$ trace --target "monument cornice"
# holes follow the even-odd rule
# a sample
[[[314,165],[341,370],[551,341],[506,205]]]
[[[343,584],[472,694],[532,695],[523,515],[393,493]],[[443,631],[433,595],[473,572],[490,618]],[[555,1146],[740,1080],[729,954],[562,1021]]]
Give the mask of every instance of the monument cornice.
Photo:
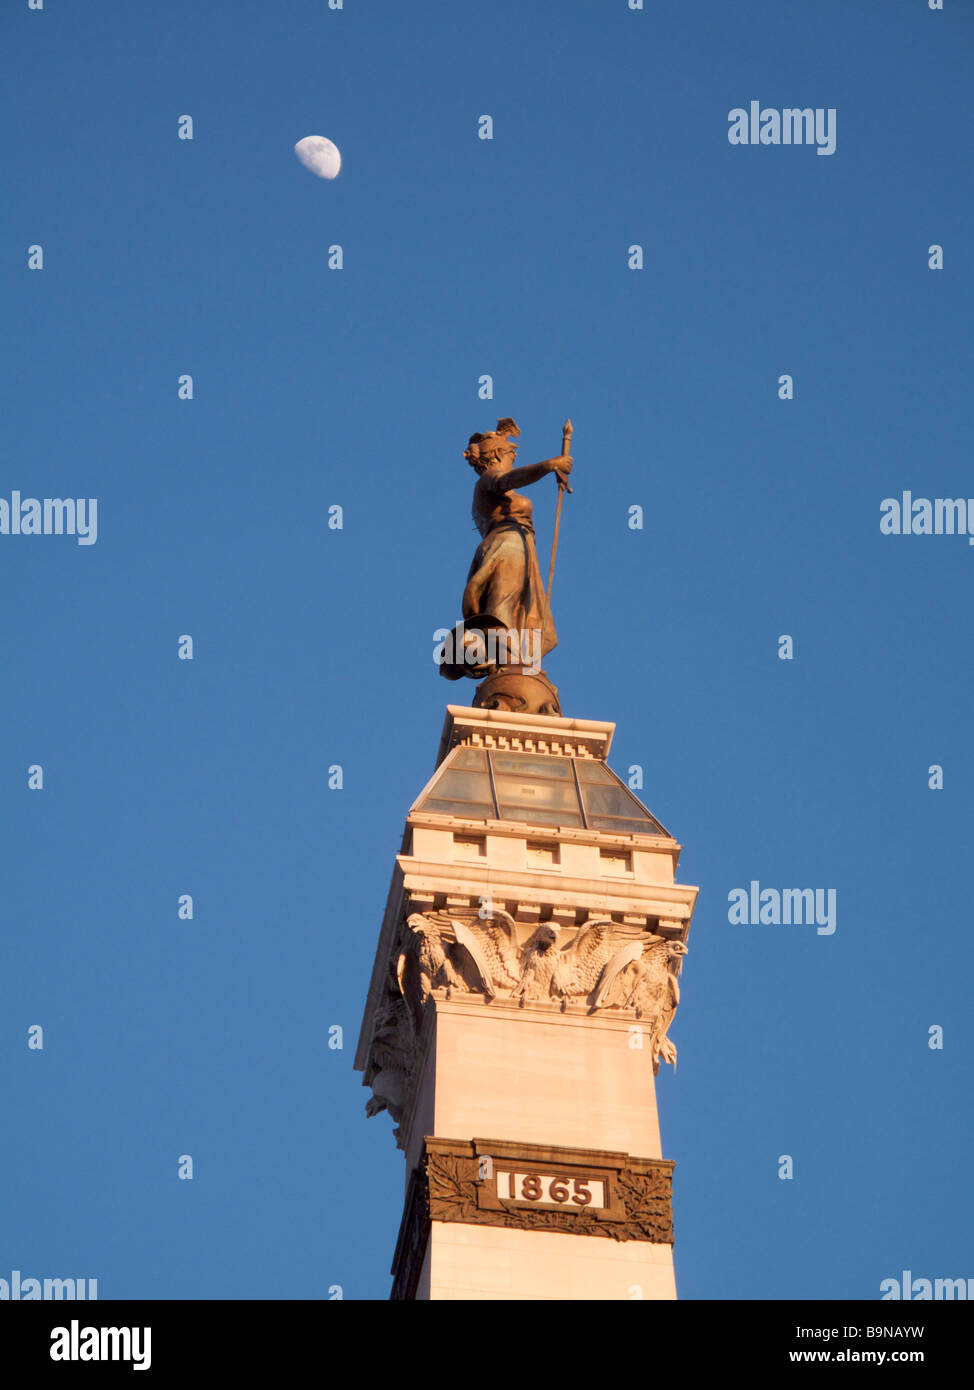
[[[544,753],[560,756],[590,757],[602,760],[607,759],[615,728],[615,722],[579,719],[479,707],[448,705],[436,763],[437,767],[453,747],[464,742],[476,746]]]
[[[495,889],[498,897],[528,903],[637,914],[689,923],[699,889],[682,884],[648,884],[620,878],[604,879],[576,878],[548,869],[515,869],[481,866],[469,861],[454,863],[418,860],[401,854],[397,859],[405,895],[410,898],[432,893],[476,895],[478,890]]]

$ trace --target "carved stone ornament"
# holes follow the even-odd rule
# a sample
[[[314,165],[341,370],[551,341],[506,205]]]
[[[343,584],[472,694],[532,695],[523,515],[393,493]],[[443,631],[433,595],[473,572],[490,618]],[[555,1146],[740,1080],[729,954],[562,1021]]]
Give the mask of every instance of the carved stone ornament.
[[[453,1222],[604,1237],[618,1241],[641,1241],[672,1245],[672,1161],[634,1158],[626,1154],[580,1150],[488,1140],[458,1141],[427,1136],[420,1162],[412,1176],[392,1270],[395,1278],[392,1299],[414,1299],[432,1222]],[[564,1194],[581,1187],[589,1199],[594,1188],[600,1196],[580,1207],[567,1197],[557,1206],[546,1193]],[[508,1197],[512,1174],[517,1173],[523,1191],[539,1192],[541,1201]]]
[[[560,716],[562,712],[556,687],[542,674],[533,674],[520,670],[499,670],[490,675],[477,688],[473,702],[474,707],[524,713],[534,712],[546,715]]]
[[[369,1116],[386,1108],[398,1122],[411,1094],[425,1007],[431,994],[478,994],[488,1000],[518,1005],[539,1001],[560,1002],[562,1008],[583,1007],[590,1013],[604,1011],[645,1021],[654,1075],[662,1059],[675,1065],[677,1050],[666,1034],[680,1000],[678,975],[686,949],[681,942],[660,936],[640,927],[623,925],[606,918],[592,918],[576,929],[545,921],[532,929],[519,926],[509,914],[495,907],[483,918],[475,909],[409,914],[392,957],[386,993],[377,1015],[368,1077],[374,1093],[366,1108]]]

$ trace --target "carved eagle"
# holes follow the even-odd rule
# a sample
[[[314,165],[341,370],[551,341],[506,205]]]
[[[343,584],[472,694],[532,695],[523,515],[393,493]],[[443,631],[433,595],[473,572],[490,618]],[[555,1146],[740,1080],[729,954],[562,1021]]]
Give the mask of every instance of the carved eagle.
[[[500,989],[511,988],[511,998],[528,999],[587,997],[601,983],[606,989],[619,970],[642,954],[639,929],[622,927],[608,919],[591,919],[567,943],[559,944],[563,929],[551,921],[540,923],[519,948],[515,921],[507,912],[494,907],[490,915],[426,914],[426,920],[437,920],[442,930],[452,928],[452,936],[474,969],[474,980],[464,968],[463,973],[468,987],[482,989],[489,999],[495,997]],[[454,955],[455,962],[463,969],[462,959]]]
[[[437,987],[454,987],[464,983],[448,953],[448,942],[444,941],[440,924],[430,915],[414,913],[407,920],[408,933],[396,960],[396,978],[400,991],[408,1006],[415,1032],[419,1032],[426,1000],[431,990]]]
[[[640,958],[631,962],[619,972],[609,993],[611,1002],[626,1008],[634,1008],[637,1018],[648,1018],[654,1073],[658,1073],[660,1058],[676,1066],[677,1050],[667,1034],[680,999],[678,977],[687,948],[681,942],[652,935],[645,943]]]
[[[417,1034],[419,1030],[427,997],[433,988],[483,993],[489,1000],[504,992],[523,1003],[536,1000],[588,1001],[592,1011],[608,1006],[634,1009],[637,1017],[650,1019],[654,1067],[660,1058],[675,1061],[675,1049],[665,1035],[679,1000],[678,971],[685,946],[603,917],[590,919],[563,941],[566,930],[551,921],[540,923],[520,946],[514,918],[495,906],[486,917],[474,911],[440,910],[411,914],[407,921],[407,934],[396,961],[395,976]]]

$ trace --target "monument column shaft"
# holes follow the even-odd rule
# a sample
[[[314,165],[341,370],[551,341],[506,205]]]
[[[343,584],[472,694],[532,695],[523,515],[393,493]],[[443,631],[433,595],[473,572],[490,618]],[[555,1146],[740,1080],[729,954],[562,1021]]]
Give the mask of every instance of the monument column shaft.
[[[680,994],[676,982],[697,890],[674,881],[680,847],[606,765],[612,724],[450,706],[437,771],[410,811],[403,851],[397,858],[356,1062],[374,1092],[368,1108],[390,1110],[406,1160],[407,1196],[393,1268],[395,1299],[673,1299],[676,1295],[672,1253],[672,1163],[662,1156],[654,1076],[659,1063],[676,1057],[667,1033]]]

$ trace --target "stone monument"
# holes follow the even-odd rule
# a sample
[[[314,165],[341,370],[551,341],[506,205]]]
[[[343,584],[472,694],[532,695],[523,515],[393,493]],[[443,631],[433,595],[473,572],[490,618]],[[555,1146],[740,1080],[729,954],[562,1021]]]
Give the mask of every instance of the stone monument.
[[[461,601],[464,619],[443,657],[444,676],[480,680],[471,706],[448,705],[434,773],[408,813],[381,929],[355,1063],[371,1092],[367,1113],[390,1112],[406,1167],[404,1210],[392,1266],[394,1299],[675,1299],[671,1187],[673,1163],[662,1156],[654,1080],[661,1063],[677,1060],[669,1031],[679,1000],[679,973],[698,889],[675,882],[680,845],[607,764],[614,724],[562,716],[557,692],[539,666],[557,642],[549,608],[554,552],[545,591],[535,551],[531,503],[513,489],[557,475],[559,512],[572,464],[566,424],[561,456],[516,469],[515,424],[504,418],[493,433],[472,436],[465,455],[478,472],[473,513],[482,537]]]

